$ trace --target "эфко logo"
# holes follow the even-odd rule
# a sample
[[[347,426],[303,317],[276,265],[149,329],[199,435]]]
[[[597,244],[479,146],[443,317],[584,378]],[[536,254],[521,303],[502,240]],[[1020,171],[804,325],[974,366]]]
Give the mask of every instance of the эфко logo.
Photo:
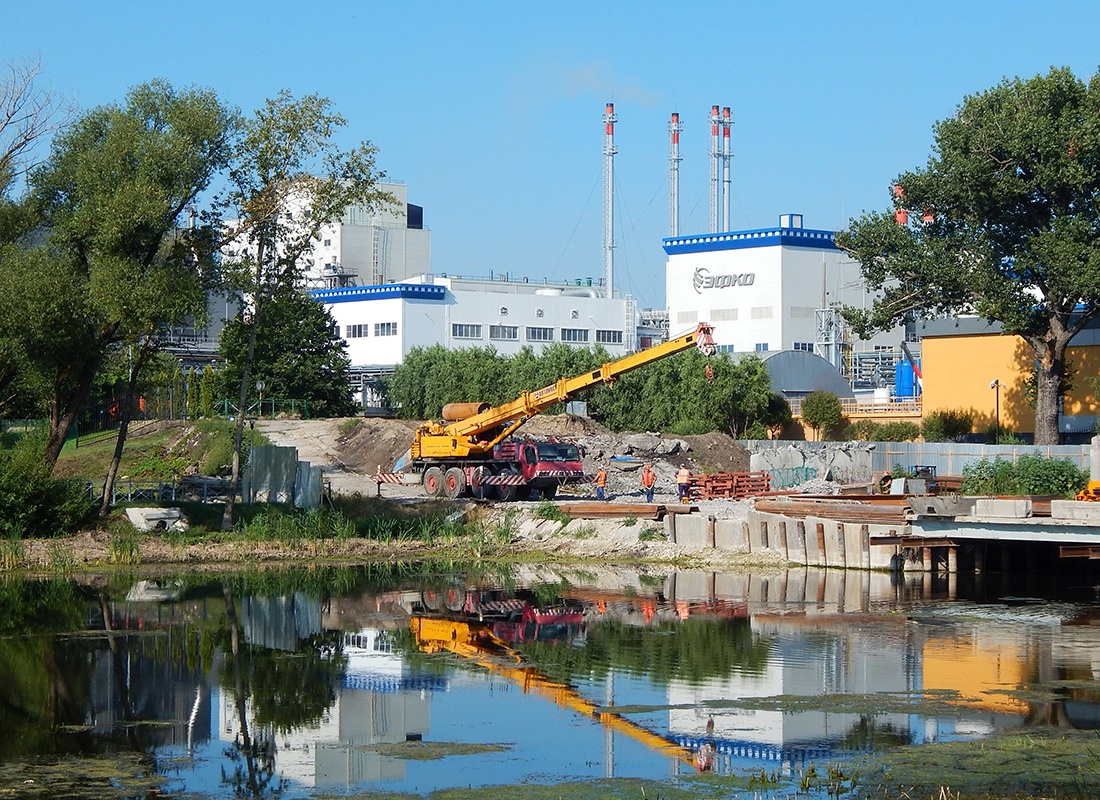
[[[697,267],[693,276],[693,286],[696,292],[700,293],[705,289],[723,288],[735,286],[749,286],[754,283],[755,273],[749,273],[718,275],[711,275],[709,269],[702,267]]]

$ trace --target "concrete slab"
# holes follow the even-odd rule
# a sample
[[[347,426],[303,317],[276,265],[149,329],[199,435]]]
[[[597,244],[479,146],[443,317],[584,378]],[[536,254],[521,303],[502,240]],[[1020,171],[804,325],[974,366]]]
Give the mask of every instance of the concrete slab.
[[[708,517],[696,514],[681,514],[676,516],[676,543],[683,546],[702,549],[708,547]]]
[[[933,495],[916,495],[907,498],[907,504],[915,514],[952,517],[959,516],[973,515],[977,498],[954,495],[937,496]]]
[[[1032,517],[1032,502],[1030,498],[1005,499],[1001,498],[976,498],[973,516],[979,517],[1022,518]]]
[[[1051,519],[1085,520],[1100,522],[1100,502],[1068,500],[1051,500]]]
[[[184,531],[188,529],[188,521],[180,508],[150,508],[132,507],[126,509],[126,515],[133,526],[140,531],[146,532],[160,530]]]

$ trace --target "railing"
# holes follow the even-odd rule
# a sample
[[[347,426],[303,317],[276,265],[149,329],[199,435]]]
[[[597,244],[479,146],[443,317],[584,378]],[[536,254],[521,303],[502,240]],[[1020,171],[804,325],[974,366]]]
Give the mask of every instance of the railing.
[[[854,416],[920,416],[922,412],[922,403],[920,398],[897,401],[876,402],[872,401],[860,401],[841,398],[840,403],[842,414],[850,418]],[[789,400],[792,414],[797,417],[801,415],[802,398]]]

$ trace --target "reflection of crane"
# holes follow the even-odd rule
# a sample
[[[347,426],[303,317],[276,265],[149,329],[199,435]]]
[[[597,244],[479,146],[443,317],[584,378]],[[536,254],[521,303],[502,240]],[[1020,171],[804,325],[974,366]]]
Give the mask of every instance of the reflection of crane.
[[[600,706],[585,699],[572,687],[553,680],[535,668],[522,665],[522,656],[492,632],[492,623],[472,620],[454,620],[412,616],[410,627],[420,650],[427,653],[450,652],[469,660],[493,674],[509,679],[525,692],[533,692],[548,698],[559,705],[596,720],[608,729],[628,736],[667,757],[696,766],[695,753],[619,715],[603,711]]]

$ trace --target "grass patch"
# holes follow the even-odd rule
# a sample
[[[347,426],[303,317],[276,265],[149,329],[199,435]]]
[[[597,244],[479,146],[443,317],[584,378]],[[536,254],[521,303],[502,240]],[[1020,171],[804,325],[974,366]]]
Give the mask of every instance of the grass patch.
[[[663,528],[654,526],[650,526],[641,530],[638,535],[639,541],[662,541],[667,539],[667,536]]]
[[[109,541],[109,561],[114,564],[135,565],[140,563],[140,546],[139,542],[140,536],[136,530],[126,531],[120,529],[111,534]]]
[[[638,522],[638,517],[631,515],[625,517],[622,521],[622,525],[625,527],[634,527]]]
[[[1094,731],[1030,728],[1025,735],[1017,731],[977,741],[940,743],[903,747],[861,760],[853,767],[861,771],[856,781],[861,792],[878,794],[904,787],[910,797],[939,797],[943,791],[950,797],[1058,797],[1079,798],[1100,796],[1100,736]]]
[[[566,525],[573,519],[555,503],[549,500],[543,499],[538,505],[535,511],[536,516],[540,518],[559,522]]]
[[[584,540],[596,538],[598,534],[596,527],[593,525],[582,525],[570,530],[571,537],[578,540]]]
[[[22,541],[18,538],[13,537],[0,539],[0,570],[8,571],[16,569],[22,565],[25,558],[25,547]]]

